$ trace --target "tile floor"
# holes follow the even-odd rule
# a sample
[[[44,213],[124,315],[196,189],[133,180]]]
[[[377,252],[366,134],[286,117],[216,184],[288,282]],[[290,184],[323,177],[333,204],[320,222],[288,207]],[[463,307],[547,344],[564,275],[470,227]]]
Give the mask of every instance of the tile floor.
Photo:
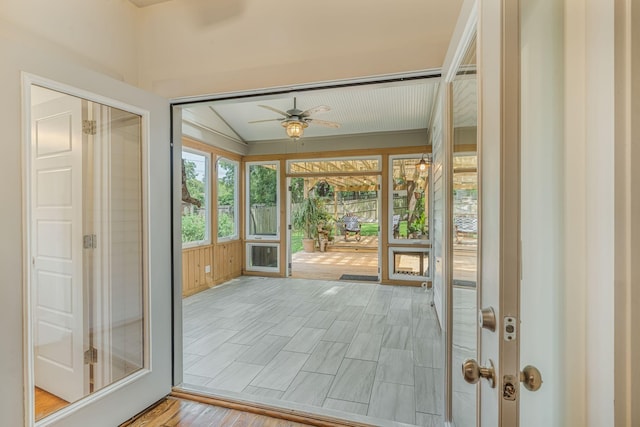
[[[183,299],[184,355],[184,384],[251,395],[253,399],[262,397],[306,405],[334,410],[412,425],[429,426],[442,425],[441,409],[443,396],[441,332],[434,310],[430,305],[431,294],[420,288],[359,283],[297,279],[279,279],[256,277],[240,277],[223,286],[211,289]]]

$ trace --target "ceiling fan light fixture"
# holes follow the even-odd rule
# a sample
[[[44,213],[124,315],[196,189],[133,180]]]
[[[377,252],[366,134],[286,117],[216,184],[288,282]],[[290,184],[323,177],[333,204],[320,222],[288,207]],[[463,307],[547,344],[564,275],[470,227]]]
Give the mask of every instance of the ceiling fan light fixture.
[[[283,127],[285,127],[287,135],[294,140],[296,140],[302,137],[305,128],[308,127],[308,123],[298,120],[289,120],[282,123]]]

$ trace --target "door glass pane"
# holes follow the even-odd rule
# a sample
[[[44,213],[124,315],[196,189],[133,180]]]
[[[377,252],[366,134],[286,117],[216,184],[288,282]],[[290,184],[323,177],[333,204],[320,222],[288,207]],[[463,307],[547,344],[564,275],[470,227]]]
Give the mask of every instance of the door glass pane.
[[[210,154],[185,147],[182,152],[182,167],[183,171],[182,186],[182,204],[181,230],[183,247],[188,247],[209,244],[210,240],[210,177]]]
[[[453,82],[453,132],[454,140],[452,165],[453,169],[453,204],[452,209],[453,243],[452,334],[452,417],[456,427],[472,427],[476,425],[476,386],[466,383],[459,372],[459,368],[465,359],[470,358],[477,359],[477,274],[478,240],[478,183],[477,160],[477,86],[475,62],[475,43],[473,41]]]
[[[229,239],[234,239],[238,237],[238,219],[237,215],[238,185],[238,171],[239,167],[238,162],[219,157],[217,167],[217,178],[218,182],[217,195],[217,218],[218,240]]]
[[[254,271],[268,271],[279,272],[279,267],[278,261],[279,259],[279,245],[273,244],[261,244],[256,243],[247,245],[248,250],[247,269]]]
[[[393,159],[391,169],[393,190],[391,194],[392,199],[390,203],[392,211],[390,217],[391,224],[389,228],[390,232],[390,240],[413,240],[420,239],[429,240],[429,189],[430,167],[423,157],[418,155],[410,158],[399,158]]]
[[[29,149],[29,255],[32,262],[29,277],[33,364],[33,384],[35,399],[35,418],[39,419],[143,368],[145,362],[144,345],[145,340],[143,250],[143,184],[142,179],[141,116],[40,87],[31,85],[31,143]]]
[[[249,164],[247,169],[248,177],[248,201],[249,206],[247,214],[248,216],[248,233],[250,238],[263,237],[277,238],[278,232],[278,226],[279,190],[278,186],[279,180],[278,174],[279,172],[277,163],[269,164]]]
[[[392,249],[392,261],[393,259],[392,270],[390,273],[390,278],[395,278],[422,279],[426,279],[430,277],[429,264],[429,251],[415,251],[408,249]]]

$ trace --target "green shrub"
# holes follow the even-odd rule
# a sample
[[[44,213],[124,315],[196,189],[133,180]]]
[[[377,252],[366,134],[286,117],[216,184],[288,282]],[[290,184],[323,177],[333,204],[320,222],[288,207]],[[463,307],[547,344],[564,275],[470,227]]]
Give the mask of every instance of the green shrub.
[[[194,214],[182,215],[182,243],[192,242],[205,240],[206,224],[206,218],[204,215]]]

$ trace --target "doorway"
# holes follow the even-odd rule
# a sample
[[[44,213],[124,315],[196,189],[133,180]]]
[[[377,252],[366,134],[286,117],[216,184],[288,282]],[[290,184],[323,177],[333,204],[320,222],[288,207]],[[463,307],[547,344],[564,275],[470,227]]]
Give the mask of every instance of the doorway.
[[[295,278],[378,282],[380,270],[380,254],[381,204],[379,176],[369,175],[319,175],[289,178],[289,215],[291,227],[289,238],[290,269],[289,276]]]
[[[182,298],[183,342],[181,384],[187,390],[303,412],[381,425],[438,423],[442,419],[443,379],[442,334],[432,295],[425,283],[431,280],[432,199],[431,168],[424,110],[431,108],[436,80],[408,85],[426,96],[410,110],[422,112],[416,129],[394,129],[361,135],[313,137],[313,121],[300,141],[282,141],[280,129],[268,125],[274,119],[264,119],[264,110],[286,109],[288,95],[207,103],[186,107],[187,133],[193,120],[217,117],[227,123],[215,129],[235,138],[215,147],[192,141],[196,136],[182,136],[184,146],[225,152],[218,155],[228,156],[237,140],[249,141],[240,161],[244,179],[241,185],[245,203],[237,207],[243,218],[244,275]],[[335,92],[326,98],[310,90],[308,96],[296,93],[297,105],[341,105]],[[385,84],[379,86],[350,88],[348,92],[381,90],[388,97],[400,96],[405,106],[412,102]],[[193,270],[207,275],[206,266],[219,262],[215,252],[196,259]],[[380,123],[393,126],[411,115],[406,109],[396,121],[396,108],[386,109]],[[361,270],[347,257],[364,255],[373,262]],[[299,262],[304,256],[316,263],[303,277]],[[374,127],[376,108],[367,108],[368,131]],[[341,120],[343,132],[354,132],[346,116]],[[310,236],[310,249],[304,253],[302,239]],[[375,280],[346,279],[342,276],[371,277]],[[210,207],[214,217],[220,207]],[[210,229],[219,227],[214,218]]]

